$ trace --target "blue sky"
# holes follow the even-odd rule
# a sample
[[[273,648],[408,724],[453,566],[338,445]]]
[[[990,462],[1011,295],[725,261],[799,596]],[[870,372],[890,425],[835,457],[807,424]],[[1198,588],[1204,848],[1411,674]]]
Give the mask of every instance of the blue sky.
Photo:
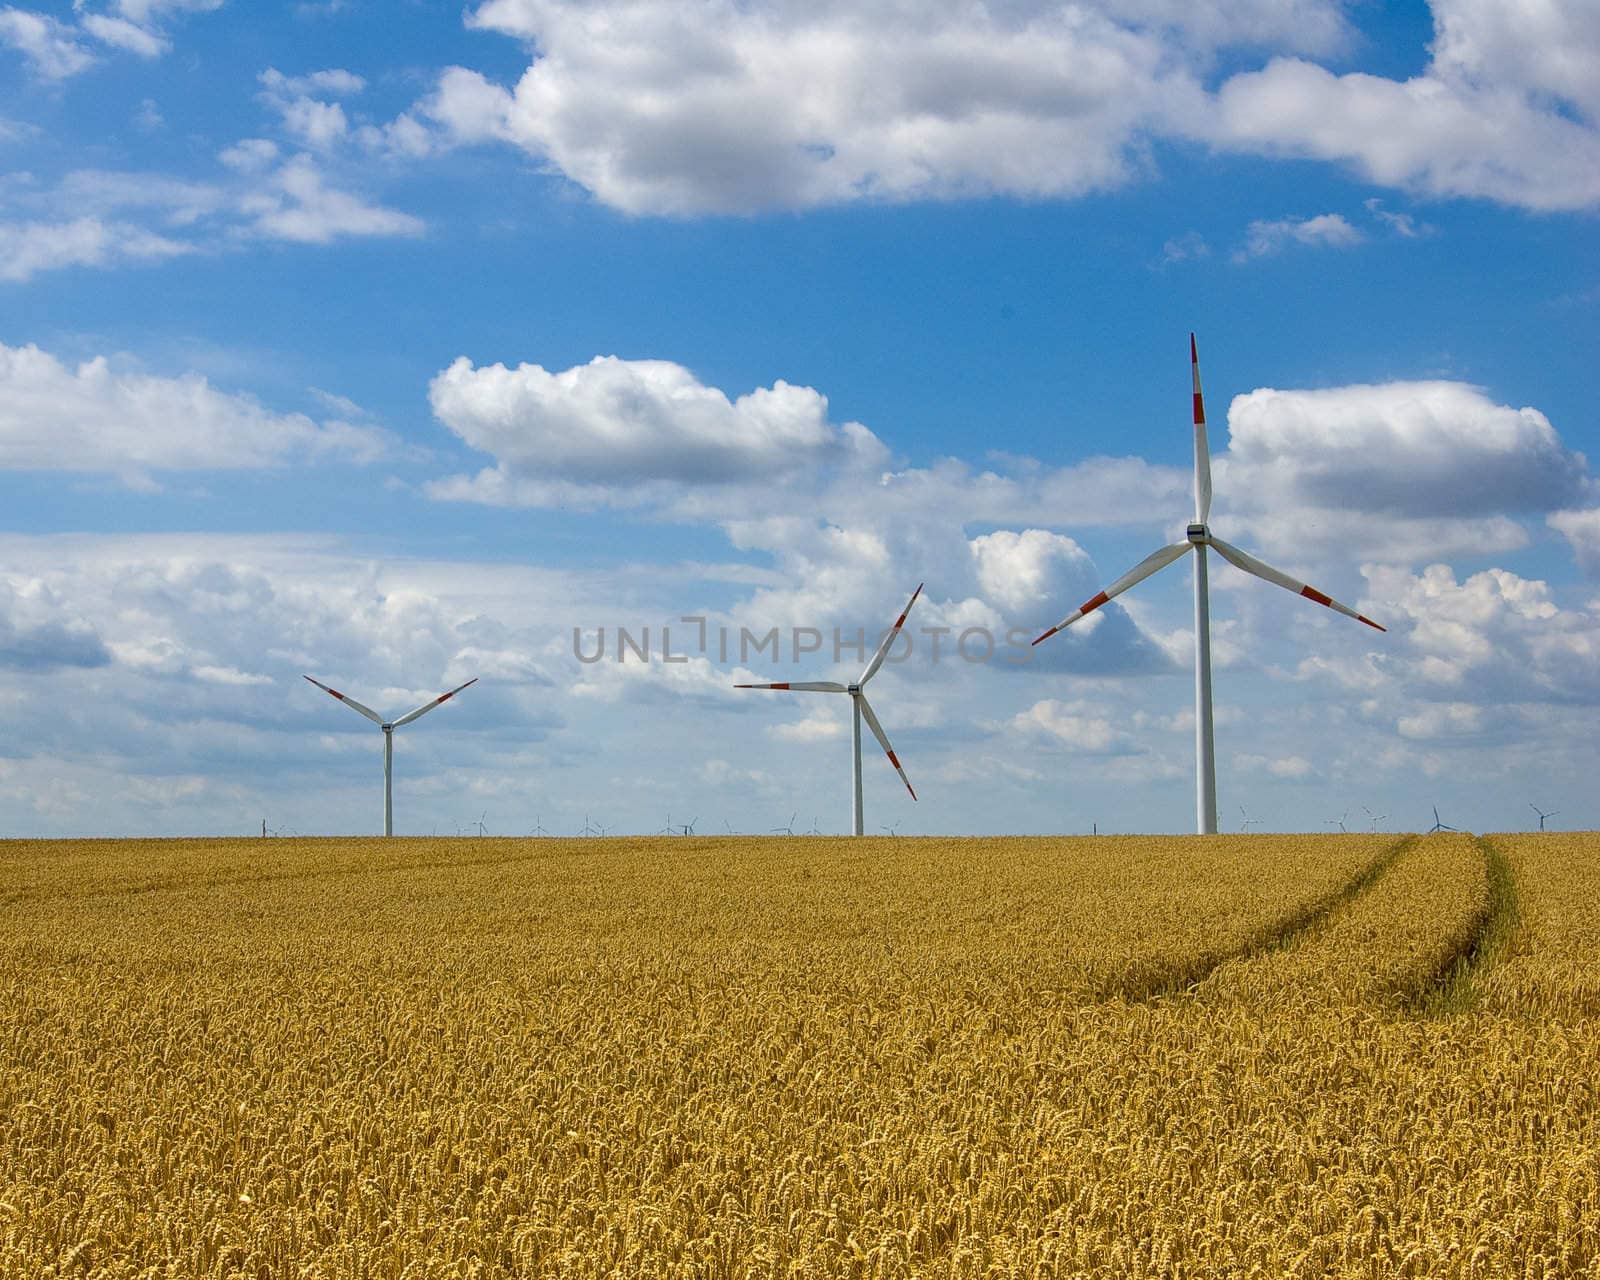
[[[829,697],[735,692],[736,680],[850,679],[855,658],[792,653],[794,635],[886,627],[920,581],[910,655],[877,678],[873,702],[920,797],[914,804],[868,740],[866,825],[909,832],[1186,831],[1193,822],[1192,608],[1185,560],[1027,656],[1005,637],[1042,631],[1183,527],[1191,513],[1188,332],[1198,333],[1214,449],[1216,533],[1389,625],[1381,635],[1211,560],[1220,816],[1224,829],[1430,824],[1514,830],[1558,809],[1557,825],[1594,826],[1595,706],[1600,700],[1600,515],[1592,389],[1600,306],[1600,12],[1584,0],[1457,0],[1387,5],[1320,0],[908,3],[495,0],[475,5],[92,0],[0,9],[0,833],[26,835],[370,832],[380,824],[380,735],[299,677],[308,673],[396,716],[473,675],[480,683],[396,738],[396,829],[576,832],[586,817],[627,832],[698,818],[700,832],[848,826],[848,709]],[[651,629],[652,662],[614,662],[616,628]],[[737,635],[778,627],[784,651],[739,657]],[[605,627],[611,659],[580,662],[573,630],[590,650]]]

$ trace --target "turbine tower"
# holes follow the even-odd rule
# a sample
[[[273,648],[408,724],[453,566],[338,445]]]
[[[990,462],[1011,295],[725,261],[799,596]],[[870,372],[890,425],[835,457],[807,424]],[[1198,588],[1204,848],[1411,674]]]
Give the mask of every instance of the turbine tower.
[[[788,682],[765,684],[736,684],[736,688],[802,691],[848,694],[852,701],[852,740],[853,762],[852,821],[853,835],[864,835],[863,799],[861,763],[861,726],[863,717],[915,802],[917,797],[882,727],[865,696],[864,688],[882,666],[889,650],[902,627],[924,584],[919,584],[898,619],[885,634],[874,656],[855,683],[846,685],[835,682]]]
[[[384,836],[393,835],[392,808],[392,778],[393,730],[415,720],[476,682],[476,677],[391,722],[385,720],[374,711],[344,694],[306,675],[307,680],[368,719],[379,725],[384,735]]]
[[[1195,628],[1196,784],[1197,829],[1200,834],[1216,834],[1217,826],[1207,563],[1207,548],[1213,548],[1224,559],[1244,571],[1382,631],[1387,629],[1322,593],[1213,536],[1208,525],[1212,494],[1209,453],[1195,335],[1190,335],[1193,390],[1195,516],[1182,542],[1162,547],[1033,641],[1036,646],[1191,551],[1195,554],[1193,579]]]

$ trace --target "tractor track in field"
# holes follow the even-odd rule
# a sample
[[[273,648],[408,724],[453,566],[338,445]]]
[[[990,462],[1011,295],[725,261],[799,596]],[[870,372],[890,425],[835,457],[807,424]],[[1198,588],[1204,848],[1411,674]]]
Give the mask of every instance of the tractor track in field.
[[[1235,961],[1246,961],[1295,944],[1302,935],[1369,890],[1419,838],[1412,834],[1397,839],[1348,881],[1250,935],[1240,947],[1228,951],[1207,953],[1194,961],[1147,981],[1127,983],[1108,992],[1107,999],[1120,997],[1134,1003],[1193,994],[1221,965]]]
[[[1503,958],[1521,917],[1515,876],[1509,858],[1485,835],[1474,839],[1484,858],[1489,898],[1462,945],[1443,959],[1408,1003],[1419,1014],[1442,1016],[1470,1011],[1480,1000],[1479,978]]]

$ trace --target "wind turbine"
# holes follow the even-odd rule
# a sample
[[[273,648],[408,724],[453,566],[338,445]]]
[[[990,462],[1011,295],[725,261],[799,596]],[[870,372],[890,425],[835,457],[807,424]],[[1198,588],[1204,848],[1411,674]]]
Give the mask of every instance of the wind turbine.
[[[1337,826],[1342,834],[1347,834],[1348,830],[1346,825],[1346,821],[1349,812],[1347,808],[1338,820],[1325,820],[1323,825]]]
[[[1367,806],[1362,806],[1371,823],[1371,829],[1373,833],[1377,832],[1379,822],[1386,820],[1388,814],[1380,815],[1375,815]]]
[[[791,816],[788,825],[773,828],[770,833],[775,834],[783,834],[791,837],[794,835],[793,824],[797,816],[797,812]]]
[[[1558,815],[1559,811],[1543,811],[1530,802],[1530,808],[1538,815],[1539,821],[1539,831],[1543,832],[1546,828],[1545,825],[1546,819]]]
[[[1449,832],[1457,832],[1458,829],[1442,823],[1436,804],[1433,808],[1433,814],[1435,818],[1435,823],[1426,834],[1434,834],[1442,831]]]
[[[1032,642],[1036,645],[1056,634],[1192,550],[1195,555],[1194,567],[1196,751],[1197,828],[1200,834],[1216,834],[1217,828],[1208,586],[1206,548],[1210,547],[1235,567],[1384,632],[1385,628],[1316,589],[1268,565],[1213,535],[1207,525],[1212,497],[1210,462],[1195,336],[1191,333],[1191,359],[1193,378],[1194,474],[1195,514],[1184,541],[1160,548]]]
[[[398,728],[415,720],[454,696],[477,681],[476,677],[391,722],[385,720],[371,709],[342,693],[306,675],[308,681],[368,719],[379,725],[384,735],[384,836],[393,835],[392,808],[392,777],[393,731]]]
[[[864,695],[865,686],[882,666],[889,650],[902,627],[924,584],[919,584],[898,619],[885,634],[874,656],[855,683],[846,685],[835,682],[789,682],[766,684],[737,684],[736,688],[802,691],[848,694],[852,701],[853,796],[852,813],[853,835],[864,835],[861,759],[861,725],[863,717],[915,802],[916,795],[882,727]]]
[[[1239,807],[1242,819],[1241,824],[1241,832],[1248,834],[1249,828],[1253,825],[1259,825],[1262,820],[1250,818],[1242,803]]]

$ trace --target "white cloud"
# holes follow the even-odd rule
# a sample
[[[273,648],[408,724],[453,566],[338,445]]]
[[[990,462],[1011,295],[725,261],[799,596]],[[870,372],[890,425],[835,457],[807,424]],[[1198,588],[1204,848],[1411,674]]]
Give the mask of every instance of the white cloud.
[[[358,94],[365,89],[366,83],[363,77],[342,68],[332,68],[297,76],[287,76],[274,68],[269,68],[257,77],[269,94],[282,99],[289,99],[321,93],[343,96]]]
[[[142,58],[157,58],[171,49],[170,41],[154,24],[167,13],[215,10],[223,0],[115,0],[108,12],[86,11],[86,0],[75,0],[72,9],[80,15],[75,26],[45,13],[8,6],[0,9],[0,45],[9,45],[22,53],[40,79],[64,80],[88,70],[100,61],[84,44],[85,38]]]
[[[130,262],[159,260],[191,252],[191,246],[128,223],[83,216],[67,222],[0,223],[0,280],[24,281],[41,272],[77,266],[101,267]]]
[[[63,80],[86,70],[95,64],[96,58],[79,41],[73,28],[50,15],[7,7],[0,10],[0,45],[8,45],[22,54],[35,74],[44,80]]]
[[[1036,742],[1043,741],[1059,749],[1090,755],[1125,754],[1135,750],[1128,735],[1117,727],[1114,713],[1102,706],[1088,702],[1046,699],[1037,702],[1011,719],[1007,732],[1019,734]]]
[[[1306,157],[1350,164],[1371,181],[1426,195],[1478,197],[1538,210],[1582,209],[1600,203],[1600,133],[1510,86],[1458,82],[1425,75],[1402,83],[1362,73],[1340,75],[1299,59],[1276,59],[1263,69],[1234,76],[1220,88],[1208,138],[1218,146],[1250,153]]]
[[[249,468],[282,465],[302,456],[339,457],[370,462],[386,448],[382,432],[335,422],[318,424],[302,415],[272,413],[250,397],[218,391],[196,374],[167,378],[119,368],[102,356],[72,368],[33,345],[13,349],[0,344],[0,468],[11,470],[59,470],[141,477],[153,471]]]
[[[130,21],[147,25],[170,14],[211,12],[220,8],[225,0],[114,0],[114,7],[119,14]]]
[[[1402,637],[1412,657],[1403,674],[1404,685],[1414,696],[1486,706],[1520,703],[1593,703],[1600,700],[1600,617],[1593,612],[1564,609],[1546,584],[1499,569],[1486,570],[1458,581],[1449,567],[1435,563],[1418,575],[1392,568],[1366,569],[1373,598]]]
[[[1467,702],[1449,702],[1429,705],[1410,715],[1401,716],[1396,723],[1397,730],[1403,738],[1423,741],[1474,735],[1482,730],[1484,721],[1483,709]]]
[[[721,390],[701,384],[686,368],[666,361],[629,361],[607,356],[555,374],[535,364],[476,367],[464,356],[433,380],[429,395],[436,416],[466,443],[498,458],[498,466],[469,481],[459,478],[435,486],[436,496],[541,503],[590,493],[596,499],[634,501],[655,487],[740,482],[770,484],[823,465],[881,458],[883,451],[873,435],[857,424],[835,425],[828,420],[826,399],[814,390],[780,381],[730,400]]]
[[[164,38],[148,29],[126,19],[91,13],[80,19],[83,29],[101,42],[145,58],[159,57],[169,49],[170,45]]]
[[[1571,510],[1552,513],[1547,519],[1549,524],[1566,538],[1580,567],[1591,576],[1600,577],[1600,507],[1584,510]]]
[[[469,14],[469,24],[517,38],[533,49],[533,60],[515,87],[497,86],[475,71],[452,66],[405,117],[407,154],[422,154],[429,146],[411,125],[427,120],[441,146],[500,140],[515,143],[614,208],[638,214],[738,213],[854,202],[961,198],[992,193],[1068,198],[1123,185],[1153,171],[1151,142],[1177,137],[1253,154],[1306,156],[1353,165],[1376,182],[1428,195],[1481,197],[1530,208],[1584,208],[1600,202],[1600,135],[1594,127],[1600,57],[1588,0],[1524,0],[1501,8],[1487,0],[1438,0],[1435,58],[1423,74],[1404,82],[1358,73],[1339,75],[1308,59],[1348,55],[1358,45],[1341,2],[1179,4],[1169,0],[1115,0],[1096,6],[949,0],[912,6],[893,0],[813,3],[664,0],[491,0]],[[1271,60],[1228,77],[1212,95],[1203,87],[1228,50],[1235,65],[1251,54]],[[1285,227],[1258,233],[1274,243],[1295,234]],[[1317,234],[1346,243],[1351,231],[1331,227]]]
[[[1437,73],[1456,81],[1513,85],[1530,93],[1569,103],[1591,123],[1600,121],[1600,12],[1589,0],[1430,0],[1436,29],[1432,50]]]
[[[0,668],[14,671],[43,671],[79,667],[99,667],[111,662],[110,654],[95,628],[38,578],[9,576],[0,572]]]
[[[472,24],[527,39],[541,54],[518,83],[503,129],[610,205],[632,212],[681,214],[819,205],[862,199],[950,198],[993,192],[1070,196],[1121,185],[1145,164],[1129,145],[1141,124],[1199,93],[1189,73],[1175,64],[1160,36],[1076,6],[739,5],[613,0],[594,5],[500,0],[477,9]],[[499,133],[499,107],[478,86],[479,126]]]
[[[420,113],[443,127],[452,142],[469,143],[510,138],[510,118],[515,99],[502,87],[494,84],[477,72],[462,67],[451,67],[442,72],[434,92],[419,105]]]
[[[1090,558],[1072,538],[1038,529],[1020,531],[1002,530],[977,537],[969,543],[976,566],[977,585],[984,599],[996,605],[1007,617],[1036,613],[1077,591],[1093,573]]]
[[[1229,449],[1219,463],[1218,494],[1241,510],[1334,510],[1422,520],[1490,520],[1508,512],[1546,512],[1570,505],[1589,491],[1586,458],[1564,447],[1553,425],[1538,409],[1497,405],[1479,388],[1459,382],[1433,381],[1338,387],[1322,390],[1276,390],[1266,386],[1235,398],[1229,408]]]
[[[263,97],[281,116],[285,130],[302,145],[320,151],[329,151],[350,134],[349,122],[342,105],[314,95],[347,96],[361,93],[366,83],[360,76],[343,69],[329,69],[291,78],[271,67],[258,77],[264,88]]]
[[[1292,245],[1331,248],[1347,248],[1363,242],[1365,236],[1339,214],[1324,214],[1306,219],[1255,220],[1248,226],[1245,246],[1234,254],[1234,261],[1239,262],[1275,254]]]
[[[1316,768],[1301,755],[1271,756],[1249,753],[1243,753],[1233,756],[1233,766],[1236,773],[1247,775],[1264,773],[1273,778],[1291,781],[1301,781],[1315,776]]]
[[[356,194],[331,187],[313,161],[304,155],[293,157],[241,201],[242,210],[249,216],[252,230],[261,237],[324,245],[342,237],[391,236],[415,236],[424,233],[425,223],[409,214],[367,202]]]
[[[219,160],[229,168],[245,174],[258,173],[270,167],[279,157],[279,149],[276,143],[268,139],[247,138],[229,146],[219,153]]]

